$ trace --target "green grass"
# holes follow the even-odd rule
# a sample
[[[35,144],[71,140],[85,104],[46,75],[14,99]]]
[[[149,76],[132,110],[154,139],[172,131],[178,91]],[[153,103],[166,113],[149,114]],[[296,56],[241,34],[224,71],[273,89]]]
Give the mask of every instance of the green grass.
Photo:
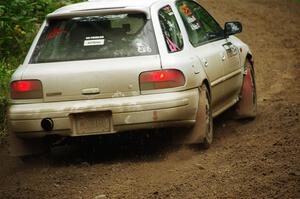
[[[6,109],[8,106],[8,101],[6,97],[0,96],[0,140],[5,137],[6,137],[7,133],[6,120]]]
[[[8,86],[10,78],[14,70],[10,64],[8,64],[3,60],[1,61],[0,62],[0,139],[6,136],[6,111],[9,103],[8,96]]]

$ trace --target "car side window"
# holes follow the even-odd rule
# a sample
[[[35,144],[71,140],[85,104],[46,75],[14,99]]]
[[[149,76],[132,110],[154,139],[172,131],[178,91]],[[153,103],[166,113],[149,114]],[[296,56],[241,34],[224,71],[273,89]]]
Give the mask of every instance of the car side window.
[[[184,0],[182,1],[178,1],[176,4],[178,10],[184,23],[186,29],[191,43],[194,46],[198,46],[209,41],[214,40],[221,38],[225,37],[224,36],[223,30],[210,14],[203,8],[195,2],[191,1]]]
[[[177,52],[183,49],[183,40],[182,35],[175,16],[173,12],[171,7],[168,5],[159,10],[159,19],[160,23],[167,47],[169,52]]]

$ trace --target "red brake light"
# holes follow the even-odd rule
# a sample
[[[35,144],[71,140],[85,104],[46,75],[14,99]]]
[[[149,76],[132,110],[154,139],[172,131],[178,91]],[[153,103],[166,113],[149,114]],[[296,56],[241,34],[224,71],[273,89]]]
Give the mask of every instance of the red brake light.
[[[182,72],[178,70],[172,69],[168,70],[166,70],[154,71],[144,72],[140,74],[140,84],[141,90],[142,90],[163,89],[183,86],[185,83],[185,78]]]
[[[11,83],[11,98],[14,99],[36,99],[41,98],[43,97],[42,86],[41,82],[38,80],[23,80],[21,81],[15,81]]]

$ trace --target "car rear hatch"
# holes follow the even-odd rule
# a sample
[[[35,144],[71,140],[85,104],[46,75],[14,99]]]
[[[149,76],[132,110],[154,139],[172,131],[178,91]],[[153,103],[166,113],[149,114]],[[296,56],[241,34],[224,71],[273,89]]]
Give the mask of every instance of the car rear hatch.
[[[161,70],[161,62],[151,20],[147,18],[145,14],[141,12],[133,13],[122,13],[120,14],[89,16],[82,16],[54,19],[49,20],[45,26],[32,55],[30,62],[22,76],[22,79],[37,79],[42,82],[44,101],[49,102],[56,101],[108,98],[117,97],[134,96],[140,94],[139,81],[139,75],[144,71]]]

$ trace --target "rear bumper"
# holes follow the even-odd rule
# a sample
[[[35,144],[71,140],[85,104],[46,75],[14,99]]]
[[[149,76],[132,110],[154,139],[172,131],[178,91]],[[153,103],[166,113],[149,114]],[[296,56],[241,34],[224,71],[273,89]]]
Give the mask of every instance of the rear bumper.
[[[20,136],[31,137],[37,137],[55,134],[65,136],[79,136],[72,132],[70,114],[103,111],[111,111],[112,113],[113,131],[107,133],[147,128],[164,127],[180,125],[190,125],[194,123],[198,105],[198,100],[199,96],[198,89],[194,89],[185,91],[169,93],[145,95],[130,97],[75,101],[56,102],[46,103],[20,104],[12,105],[9,110],[9,123],[11,130]],[[54,123],[54,127],[52,131],[48,132],[44,131],[41,125],[41,120],[45,118],[51,118]],[[95,133],[98,134],[108,134],[106,133]]]

